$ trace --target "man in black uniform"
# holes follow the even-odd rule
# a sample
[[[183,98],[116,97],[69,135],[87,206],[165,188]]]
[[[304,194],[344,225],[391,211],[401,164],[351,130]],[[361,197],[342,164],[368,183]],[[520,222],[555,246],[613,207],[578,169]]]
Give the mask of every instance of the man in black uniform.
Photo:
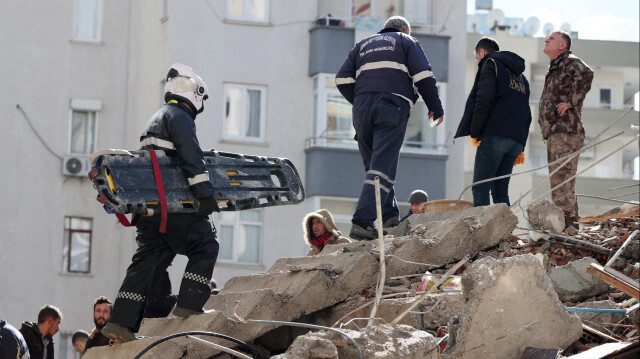
[[[141,150],[162,150],[179,164],[193,194],[198,201],[198,213],[168,213],[165,232],[161,233],[161,215],[142,217],[136,225],[138,246],[116,298],[110,322],[101,330],[103,334],[117,341],[129,341],[137,339],[133,333],[137,332],[143,313],[145,303],[154,279],[154,273],[162,273],[172,261],[176,253],[189,257],[182,280],[174,315],[185,317],[205,312],[202,307],[210,296],[209,283],[217,257],[219,247],[209,214],[218,209],[213,190],[196,134],[195,117],[203,111],[203,103],[208,97],[208,90],[203,80],[189,67],[182,64],[173,64],[167,74],[165,89],[165,103],[148,121],[140,138]]]

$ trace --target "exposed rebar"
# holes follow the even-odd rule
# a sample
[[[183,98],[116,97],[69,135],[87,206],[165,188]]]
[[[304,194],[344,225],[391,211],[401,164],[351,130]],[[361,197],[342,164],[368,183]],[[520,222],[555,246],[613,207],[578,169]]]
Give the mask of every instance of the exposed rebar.
[[[378,176],[375,176],[374,180],[375,186],[376,213],[377,215],[377,226],[379,253],[379,258],[380,266],[375,299],[375,303],[369,317],[368,326],[372,326],[382,294],[383,294],[384,284],[386,274],[384,240],[382,216],[380,188],[380,181]]]

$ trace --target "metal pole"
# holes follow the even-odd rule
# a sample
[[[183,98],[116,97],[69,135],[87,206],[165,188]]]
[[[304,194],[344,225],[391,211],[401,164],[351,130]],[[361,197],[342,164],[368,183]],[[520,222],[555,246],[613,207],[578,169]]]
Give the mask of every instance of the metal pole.
[[[610,267],[626,248],[637,235],[640,230],[635,230],[627,239],[624,243],[618,250],[609,260],[605,265],[604,267]]]
[[[377,217],[377,227],[378,237],[379,255],[380,267],[375,300],[375,303],[369,317],[368,326],[372,326],[377,312],[377,308],[380,302],[380,300],[383,294],[386,272],[385,267],[385,260],[384,241],[382,217],[381,205],[380,186],[379,176],[375,176],[374,180],[375,186],[376,211]]]
[[[636,183],[636,184],[629,185],[616,187],[609,188],[609,191],[613,191],[614,190],[628,188],[632,187],[636,187],[640,186],[640,183]]]
[[[583,197],[599,199],[604,200],[621,203],[636,205],[638,204],[637,202],[633,202],[620,200],[598,196],[583,194],[576,194],[576,197]]]

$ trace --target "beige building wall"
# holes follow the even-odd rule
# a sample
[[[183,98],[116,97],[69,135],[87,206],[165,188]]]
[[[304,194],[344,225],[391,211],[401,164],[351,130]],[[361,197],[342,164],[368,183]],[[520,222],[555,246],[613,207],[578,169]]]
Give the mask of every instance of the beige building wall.
[[[6,130],[0,132],[0,162],[2,169],[4,196],[0,212],[0,232],[2,236],[0,283],[0,317],[16,327],[24,320],[34,321],[41,306],[47,303],[59,306],[65,315],[56,338],[56,357],[66,357],[69,348],[60,345],[77,329],[92,330],[92,301],[101,294],[114,299],[135,248],[135,229],[122,227],[113,216],[106,213],[95,199],[96,193],[87,177],[62,176],[63,159],[68,154],[72,99],[98,104],[96,148],[137,149],[141,128],[162,103],[164,75],[172,63],[181,62],[190,66],[207,82],[210,96],[196,122],[202,148],[266,156],[288,157],[296,165],[303,179],[305,164],[304,141],[309,136],[313,107],[313,83],[308,75],[309,31],[319,14],[324,1],[270,0],[267,25],[225,20],[226,1],[201,1],[185,3],[177,0],[100,1],[100,36],[97,42],[73,41],[76,0],[49,2],[26,0],[3,6],[5,32],[0,41],[4,54],[1,58],[5,85],[0,90],[0,115]],[[259,265],[250,266],[218,262],[213,274],[220,286],[231,277],[265,271],[279,258],[305,255],[308,246],[303,242],[301,222],[308,208],[303,204],[270,208],[263,210],[261,261]],[[429,31],[451,37],[449,48],[450,70],[447,92],[446,132],[453,133],[463,112],[465,79],[457,70],[464,68],[467,60],[465,1],[431,0],[429,20],[438,25]],[[228,83],[265,86],[267,90],[266,139],[262,144],[223,140],[224,85]],[[72,274],[63,272],[64,219],[67,215],[92,219],[91,264],[89,274]],[[460,162],[465,147],[457,143],[449,146],[447,197],[456,197],[462,188],[463,178]],[[173,292],[177,292],[186,259],[179,255],[170,270]],[[390,6],[400,8],[402,1],[388,1],[378,3],[379,13]],[[340,2],[341,8],[351,9],[353,2],[347,0]]]

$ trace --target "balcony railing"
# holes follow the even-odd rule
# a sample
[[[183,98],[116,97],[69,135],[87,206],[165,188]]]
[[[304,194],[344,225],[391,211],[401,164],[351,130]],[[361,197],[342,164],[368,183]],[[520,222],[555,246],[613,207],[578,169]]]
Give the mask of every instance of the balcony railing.
[[[310,148],[317,147],[344,148],[345,149],[357,149],[357,142],[352,137],[324,135],[322,136],[310,137],[305,140],[305,150]],[[437,143],[405,140],[401,149],[401,152],[420,154],[426,154],[447,155],[447,149],[448,145],[443,143]]]

